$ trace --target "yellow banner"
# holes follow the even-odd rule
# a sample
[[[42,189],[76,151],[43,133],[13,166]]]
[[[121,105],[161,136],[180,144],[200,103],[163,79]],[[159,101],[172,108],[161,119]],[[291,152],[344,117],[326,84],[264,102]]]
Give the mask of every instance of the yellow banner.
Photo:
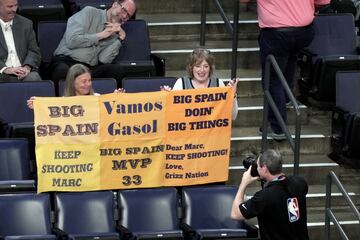
[[[233,91],[228,87],[197,90],[167,91],[131,94],[127,93],[116,93],[99,96],[91,96],[48,98],[38,97],[34,103],[36,148],[38,175],[38,192],[53,191],[84,191],[114,189],[139,188],[166,186],[181,186],[223,181],[227,181],[230,150],[231,122],[232,105],[234,97]]]

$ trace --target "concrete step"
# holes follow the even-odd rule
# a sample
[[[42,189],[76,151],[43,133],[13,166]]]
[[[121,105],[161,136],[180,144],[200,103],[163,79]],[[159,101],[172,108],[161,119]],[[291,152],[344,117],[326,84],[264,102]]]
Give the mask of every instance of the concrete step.
[[[238,99],[239,111],[237,119],[233,122],[233,126],[236,127],[254,126],[258,127],[262,124],[263,112],[263,97],[243,97]],[[307,106],[300,104],[301,118],[301,122],[303,125],[308,124],[308,115]],[[295,112],[293,106],[287,106],[288,114],[288,124],[295,124]],[[241,86],[238,87],[241,89]]]
[[[308,216],[308,227],[309,235],[310,239],[316,239],[323,240],[327,239],[325,233],[325,213],[324,208],[320,207],[309,207],[307,212]],[[348,237],[348,239],[355,240],[360,239],[360,228],[359,221],[355,217],[353,213],[349,211],[347,207],[334,207],[333,210],[336,217],[340,223]],[[332,223],[331,222],[330,233],[330,239],[335,240],[342,239],[341,236]]]
[[[307,207],[307,223],[309,235],[309,239],[318,240],[327,240],[325,233],[325,214],[324,207]],[[341,207],[336,210],[336,215],[339,219],[340,223],[344,230],[350,240],[356,240],[360,239],[360,228],[359,221],[355,219],[354,214],[348,211],[342,207]],[[338,232],[335,228],[331,222],[330,227],[330,240],[337,240],[342,239]],[[255,218],[246,221],[258,226],[257,219]]]
[[[238,97],[244,98],[245,97],[261,97],[263,94],[261,83],[261,74],[259,69],[248,69],[240,68],[242,69],[237,69],[236,73],[240,80],[238,84],[238,89],[237,91]],[[231,79],[231,70],[227,69],[216,69],[215,74],[214,72],[214,77],[218,77],[222,80],[226,82]],[[171,77],[178,77],[187,76],[186,69],[177,71],[171,70],[166,71],[166,76]]]
[[[152,53],[162,56],[166,59],[166,71],[171,70],[181,70],[185,69],[186,65],[186,61],[190,53],[192,53],[193,49],[199,47],[199,43],[192,41],[173,41],[171,42],[151,42]],[[256,41],[246,40],[239,40],[238,51],[238,62],[237,66],[240,68],[250,69],[260,69],[259,50],[258,45]],[[216,69],[230,69],[232,62],[232,49],[230,41],[208,41],[206,44],[206,48],[208,48],[213,54],[216,60]]]
[[[300,157],[300,165],[299,174],[305,178],[309,185],[321,185],[325,186],[326,180],[326,176],[328,175],[329,171],[333,171],[337,174],[342,174],[347,170],[341,168],[324,154],[302,154]],[[240,184],[242,174],[245,170],[242,162],[244,158],[243,156],[241,157],[232,157],[230,161],[229,172],[229,178],[226,184],[232,185],[236,185]],[[294,163],[293,155],[284,155],[284,159],[283,170],[285,174],[289,175],[293,175],[294,167],[293,163]],[[259,187],[257,183],[254,187]],[[323,193],[326,191],[320,191]]]
[[[182,14],[166,13],[164,14],[137,14],[137,19],[144,19],[148,24],[151,41],[172,41],[189,40],[198,41],[200,40],[201,20],[201,14],[197,13],[184,13]],[[206,41],[213,40],[217,40],[232,39],[232,35],[228,30],[224,22],[219,14],[207,14],[206,19]],[[259,30],[257,17],[253,14],[245,13],[239,15],[238,28],[238,39],[257,39]],[[231,24],[233,24],[233,17],[229,16]]]
[[[309,125],[302,126],[300,140],[300,154],[328,154],[330,151],[330,123],[329,119],[317,119],[309,118]],[[261,137],[259,133],[259,127],[233,127],[232,131],[231,144],[231,156],[234,157],[238,156],[251,154],[253,152],[259,152],[261,147]],[[274,141],[272,138],[268,137],[268,147],[271,148],[277,149],[283,154],[292,154],[292,151],[287,141]],[[294,126],[288,125],[291,133],[294,134]],[[241,114],[237,116],[241,119]]]
[[[237,69],[236,73],[240,80],[238,84],[238,89],[237,91],[238,97],[259,97],[263,95],[261,83],[261,70],[259,69],[239,68],[241,69]],[[231,76],[231,70],[227,69],[220,69],[216,68],[214,76],[219,78],[225,81],[229,81]],[[184,67],[184,70],[170,70],[166,71],[166,76],[173,77],[179,77],[186,76],[187,74]]]
[[[137,0],[138,10],[137,14],[141,14],[170,13],[200,13],[201,9],[201,1],[185,0],[177,1],[179,0],[158,0],[154,1],[148,0]],[[234,0],[221,0],[220,3],[226,13],[231,14],[233,13],[234,4]],[[240,3],[239,8],[240,14],[244,12],[254,12],[255,8],[254,7],[254,3],[250,3],[248,4],[244,3]],[[208,11],[206,12],[213,13],[217,11],[212,1],[208,1]]]

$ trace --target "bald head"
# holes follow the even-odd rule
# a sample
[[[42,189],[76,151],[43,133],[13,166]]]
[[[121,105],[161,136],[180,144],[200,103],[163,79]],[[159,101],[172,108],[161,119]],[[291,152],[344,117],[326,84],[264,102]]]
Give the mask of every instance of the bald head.
[[[132,17],[136,11],[136,4],[134,0],[115,0],[112,5],[112,7],[108,10],[110,14],[109,15],[110,20],[109,18],[108,20],[114,23],[118,23],[122,24],[124,23]]]

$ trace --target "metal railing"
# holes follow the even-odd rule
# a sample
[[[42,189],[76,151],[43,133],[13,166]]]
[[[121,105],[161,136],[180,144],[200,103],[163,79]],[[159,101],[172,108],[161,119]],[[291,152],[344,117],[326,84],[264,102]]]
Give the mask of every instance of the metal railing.
[[[344,239],[349,239],[331,209],[331,188],[333,181],[342,194],[350,208],[355,215],[359,222],[360,220],[360,215],[359,211],[351,199],[349,195],[336,175],[332,170],[328,175],[327,177],[326,186],[326,195],[325,216],[325,235],[327,240],[330,240],[330,221],[332,221],[336,228],[339,232],[343,240]]]
[[[231,78],[235,78],[236,76],[237,64],[237,57],[238,37],[238,32],[239,10],[239,0],[234,0],[234,4],[233,7],[234,11],[233,16],[233,24],[231,24],[231,22],[227,17],[219,1],[220,0],[213,0],[214,3],[217,10],[220,14],[226,26],[228,31],[232,36],[232,57],[231,74]],[[208,0],[201,0],[201,19],[200,42],[200,46],[205,46],[206,21],[206,17],[208,5]]]
[[[297,102],[291,90],[288,85],[286,80],[273,55],[269,55],[266,60],[264,80],[263,84],[264,94],[263,123],[262,130],[262,151],[267,150],[267,134],[268,118],[269,106],[273,112],[274,112],[275,116],[281,127],[286,136],[286,138],[290,145],[294,154],[294,175],[298,175],[299,171],[300,145],[301,121],[301,113]],[[271,69],[275,70],[275,73],[279,79],[284,89],[287,96],[291,102],[296,114],[295,125],[295,138],[293,139],[287,127],[285,122],[280,113],[273,99],[269,90],[270,83]]]

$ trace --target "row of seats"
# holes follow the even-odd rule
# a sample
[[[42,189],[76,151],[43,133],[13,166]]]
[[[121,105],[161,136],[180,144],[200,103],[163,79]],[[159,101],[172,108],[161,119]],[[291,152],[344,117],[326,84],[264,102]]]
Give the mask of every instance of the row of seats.
[[[26,101],[32,96],[47,97],[52,97],[56,96],[53,82],[44,80],[40,82],[18,82],[0,83],[0,137],[26,138],[29,139],[30,159],[35,160],[35,143],[33,125],[34,118],[33,111],[27,107]],[[151,78],[126,78],[122,80],[122,85],[127,93],[145,92],[154,91],[159,91],[161,86],[167,85],[172,87],[176,81],[176,77],[153,77]],[[102,94],[111,93],[118,87],[115,79],[93,79],[92,83],[95,92]],[[64,90],[64,82],[60,81],[59,84],[59,96],[61,96]]]
[[[112,0],[18,0],[18,10],[19,14],[24,16],[32,20],[34,24],[35,31],[39,21],[56,20],[65,20],[73,14],[86,6],[92,6],[97,8],[106,9],[110,8],[113,2]]]
[[[125,69],[126,77],[143,76],[141,77],[150,76],[164,76],[165,72],[165,60],[158,56],[151,53],[151,50],[148,27],[146,21],[137,19],[139,20],[131,20],[126,22],[122,27],[126,33],[126,37],[117,57],[112,61]],[[51,75],[48,68],[54,52],[61,40],[66,29],[66,21],[46,21],[44,22],[39,22],[37,31],[38,41],[42,58],[42,64],[40,72],[44,79],[50,79]]]
[[[0,141],[0,192],[5,193],[7,192],[20,191],[36,190],[35,173],[35,161],[30,161],[28,143],[27,139],[7,139],[1,138]]]
[[[328,108],[335,106],[336,86],[336,72],[341,71],[360,70],[360,51],[357,42],[356,29],[354,25],[354,18],[352,14],[326,14],[324,15],[317,15],[314,20],[313,25],[315,31],[315,35],[313,40],[307,48],[299,55],[300,77],[299,85],[301,93],[306,97],[310,97],[314,99],[318,102],[320,107]]]
[[[354,168],[360,168],[360,151],[359,147],[360,133],[359,115],[360,109],[360,98],[359,94],[360,90],[360,70],[358,71],[340,71],[336,73],[336,103],[332,113],[331,132],[331,148],[332,152],[328,156],[338,163],[347,165]]]
[[[33,111],[27,107],[26,102],[31,96],[48,97],[53,97],[57,95],[62,96],[64,89],[64,82],[59,82],[59,94],[56,94],[53,82],[45,80],[38,82],[0,82],[0,119],[7,123],[33,122]],[[127,93],[141,92],[160,91],[160,86],[167,85],[172,87],[176,81],[176,77],[152,77],[148,78],[127,78],[122,80],[122,85]],[[93,79],[92,84],[95,92],[102,94],[111,93],[116,89],[116,81],[113,79]]]
[[[179,195],[175,188],[164,188],[109,191],[52,193],[54,194],[44,193],[40,194],[30,193],[6,194],[0,196],[0,235],[8,239],[54,239],[59,236],[63,239],[209,239],[233,238],[242,239],[255,239],[258,234],[257,228],[245,222],[230,219],[231,206],[237,190],[236,186],[208,186],[206,187],[184,187]]]
[[[54,51],[62,38],[66,28],[66,15],[72,15],[68,13],[65,14],[65,9],[74,4],[79,10],[86,6],[91,6],[104,9],[108,8],[113,4],[113,0],[26,0],[19,0],[19,6],[18,10],[19,14],[25,16],[33,21],[35,33],[37,34],[38,41],[42,57],[42,64],[40,69],[40,73],[43,79],[49,79],[49,72],[47,68],[50,62]],[[147,24],[144,20],[137,20],[131,19],[122,26],[127,35],[123,45],[120,50],[119,54],[113,62],[125,67],[126,76],[164,76],[164,67],[165,61],[156,55],[151,54],[149,35]]]

